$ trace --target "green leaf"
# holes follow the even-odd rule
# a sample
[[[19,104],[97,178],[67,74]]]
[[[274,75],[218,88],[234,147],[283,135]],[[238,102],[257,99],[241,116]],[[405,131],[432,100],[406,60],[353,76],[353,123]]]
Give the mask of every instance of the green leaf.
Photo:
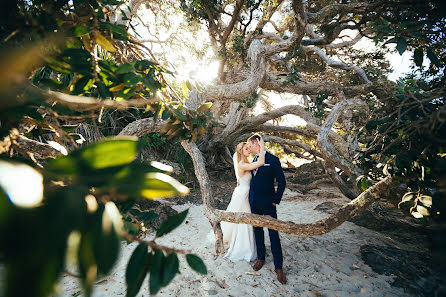
[[[141,77],[136,74],[137,73],[131,72],[126,74],[125,73],[124,80],[124,85],[128,87],[131,87],[135,85],[141,81]]]
[[[146,70],[151,67],[157,64],[151,61],[145,60],[141,60],[136,62],[135,67],[138,71],[142,71]]]
[[[207,274],[207,269],[205,264],[204,263],[197,255],[193,254],[187,254],[186,257],[187,262],[192,269],[197,272],[201,274]]]
[[[126,27],[124,25],[120,24],[110,24],[113,26],[111,26],[113,34],[113,38],[124,41],[127,41],[129,37],[129,34]]]
[[[405,51],[407,47],[407,43],[406,39],[402,37],[398,37],[397,42],[397,43],[396,47],[400,55],[402,55]]]
[[[148,253],[148,248],[147,243],[141,242],[135,249],[132,254],[130,258],[127,266],[126,273],[125,277],[127,286],[127,290],[126,297],[132,297],[136,296],[139,291],[144,280],[148,272],[150,265],[150,258],[151,254]]]
[[[186,210],[182,212],[172,216],[169,216],[166,220],[162,222],[159,228],[156,233],[156,237],[160,237],[172,231],[180,225],[185,219],[188,213],[188,209],[186,209]]]
[[[440,67],[441,65],[440,61],[437,56],[434,52],[432,48],[428,47],[426,52],[427,56],[430,60],[435,66]]]
[[[135,68],[132,63],[128,63],[118,66],[118,68],[116,70],[117,75],[118,74],[122,74],[131,72],[135,71]]]
[[[143,186],[141,190],[140,195],[146,198],[150,199],[166,197],[171,197],[177,195],[181,195],[183,196],[189,194],[189,189],[170,176],[160,173],[147,173]]]
[[[414,53],[413,58],[416,65],[416,66],[421,67],[422,67],[423,61],[423,49],[421,48],[416,48],[414,51]]]
[[[87,91],[92,87],[94,80],[92,76],[88,75],[86,76],[84,76],[77,80],[75,84],[73,89],[72,94],[77,95],[82,94],[86,91]]]
[[[162,120],[166,120],[173,114],[167,109],[165,109],[162,113],[162,117],[161,115]]]
[[[99,45],[104,49],[110,52],[115,52],[116,50],[116,49],[112,43],[105,37],[99,33],[97,33],[96,40],[97,44]]]
[[[154,210],[146,211],[140,211],[136,209],[132,209],[128,212],[131,214],[136,217],[136,218],[139,222],[143,222],[150,221],[158,217],[159,216]]]
[[[138,145],[138,141],[136,137],[112,137],[91,145],[80,151],[80,155],[82,159],[88,162],[91,167],[97,169],[127,164],[133,161],[137,157],[138,151],[137,149]]]
[[[170,253],[165,259],[163,267],[162,286],[166,286],[172,281],[175,276],[179,271],[179,261],[177,255],[174,253]]]
[[[85,35],[90,33],[90,31],[88,27],[84,25],[77,25],[79,26],[75,26],[73,31],[75,36],[78,37]]]
[[[92,65],[92,59],[91,54],[87,50],[74,48],[68,48],[63,51],[60,55],[61,57],[65,58],[65,60],[68,64],[72,65],[79,64],[87,64]]]
[[[54,174],[65,176],[75,176],[81,173],[81,168],[85,169],[88,168],[97,170],[109,167],[113,167],[127,164],[133,161],[137,157],[138,151],[138,139],[135,137],[111,137],[78,150],[74,151],[68,155],[49,160],[47,163],[46,169]]]
[[[112,97],[112,95],[108,88],[106,87],[104,83],[100,82],[97,82],[96,84],[98,91],[100,97],[106,99],[104,98],[108,98]]]
[[[149,75],[146,76],[141,78],[141,80],[145,86],[145,87],[149,88],[151,92],[155,94],[157,90],[154,83],[152,83],[151,78],[153,78]]]
[[[181,121],[187,121],[187,116],[185,115],[180,111],[178,109],[174,109],[174,113],[176,118]]]
[[[192,91],[193,90],[193,86],[192,85],[189,81],[188,79],[186,82],[187,89],[190,91]]]
[[[120,169],[110,181],[110,185],[114,185],[117,193],[125,194],[134,197],[143,197],[150,199],[165,197],[170,197],[178,195],[185,195],[189,193],[189,189],[170,176],[160,172],[168,172],[171,168],[164,166],[158,165],[158,162],[154,162],[151,166],[137,163],[132,163]]]
[[[162,251],[158,249],[155,249],[151,260],[150,271],[149,288],[150,294],[154,295],[155,294],[161,289],[162,285],[162,272],[163,266],[164,256]]]

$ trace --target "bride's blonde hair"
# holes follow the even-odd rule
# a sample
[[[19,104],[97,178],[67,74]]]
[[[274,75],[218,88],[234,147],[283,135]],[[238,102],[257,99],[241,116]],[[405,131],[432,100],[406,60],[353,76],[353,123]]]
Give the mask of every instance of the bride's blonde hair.
[[[245,163],[249,163],[249,162],[246,156],[244,156],[243,151],[244,146],[247,145],[247,142],[241,142],[236,146],[237,158],[237,163],[241,163],[240,162],[242,159]]]

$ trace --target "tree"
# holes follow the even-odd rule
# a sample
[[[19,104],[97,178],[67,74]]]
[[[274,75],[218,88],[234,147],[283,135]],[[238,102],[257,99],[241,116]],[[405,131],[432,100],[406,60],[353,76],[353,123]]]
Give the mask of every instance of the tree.
[[[216,246],[218,253],[223,251],[220,221],[253,224],[303,236],[322,234],[332,230],[379,198],[403,185],[409,192],[399,204],[420,219],[442,219],[445,212],[445,143],[441,135],[445,135],[444,68],[445,60],[443,4],[439,1],[310,1],[183,1],[179,7],[176,1],[129,1],[127,7],[116,2],[101,1],[100,9],[74,1],[74,21],[63,14],[61,24],[72,24],[62,32],[71,32],[70,38],[45,56],[43,69],[34,60],[21,64],[22,80],[2,79],[2,98],[30,98],[24,106],[37,105],[46,117],[42,125],[31,115],[35,108],[29,108],[17,118],[3,117],[17,106],[16,102],[2,106],[2,127],[7,127],[1,152],[9,152],[11,148],[26,157],[40,149],[42,158],[55,154],[51,148],[26,138],[23,123],[31,123],[35,127],[52,129],[57,140],[62,143],[61,135],[68,135],[55,121],[79,121],[79,112],[69,114],[69,118],[57,108],[61,105],[83,110],[148,106],[143,118],[130,123],[120,131],[120,135],[140,136],[154,132],[164,133],[170,138],[179,138],[184,149],[190,154],[201,189],[205,211],[217,237]],[[224,163],[231,164],[231,149],[255,130],[265,133],[265,140],[284,146],[287,152],[322,161],[325,171],[345,195],[353,200],[328,218],[311,224],[296,224],[249,214],[226,213],[212,207],[212,193],[206,167]],[[135,21],[145,23],[138,14],[143,4],[154,15],[166,15],[182,10],[190,24],[179,30],[204,26],[209,34],[209,43],[220,62],[217,82],[204,87],[185,82],[181,91],[176,87],[179,83],[165,77],[166,69],[153,62],[166,61],[166,56],[156,54],[141,42],[179,46],[179,36],[172,34],[170,39],[139,40],[131,34]],[[14,27],[18,22],[2,24],[2,38],[30,55],[34,47],[23,48],[29,38],[29,14],[41,21],[54,14],[25,1],[10,11],[22,20],[23,28]],[[385,78],[390,68],[383,56],[393,50],[387,44],[395,45],[398,52],[413,51],[414,75],[394,83]],[[257,101],[265,101],[270,92],[296,94],[296,103],[252,116],[251,111]],[[298,116],[307,122],[306,127],[290,127],[268,122],[289,114]],[[380,49],[369,53],[352,48],[363,39],[373,40]],[[56,22],[45,22],[30,36],[52,28]],[[32,86],[24,92],[22,83],[34,73]],[[87,7],[95,16],[90,19],[81,17]],[[158,90],[163,98],[146,100]],[[163,25],[168,25],[164,17],[154,19]],[[102,101],[78,95],[102,97]],[[77,146],[68,136],[66,140],[73,147]],[[141,63],[145,53],[152,58]],[[58,8],[71,4],[61,1]],[[16,88],[8,87],[13,81]],[[42,90],[45,84],[50,90]]]
[[[440,12],[443,5],[440,1],[393,1],[384,5],[382,1],[324,1],[258,1],[181,1],[181,8],[191,23],[204,25],[208,31],[210,43],[220,62],[217,82],[201,90],[191,87],[189,95],[185,94],[186,106],[193,110],[203,102],[213,102],[211,110],[217,122],[217,127],[208,126],[206,136],[192,141],[184,140],[181,144],[192,156],[202,192],[206,213],[218,238],[221,234],[217,223],[221,220],[246,223],[304,235],[320,234],[314,224],[297,226],[274,220],[270,222],[251,214],[233,214],[223,213],[211,207],[212,190],[209,186],[205,163],[210,166],[223,162],[230,164],[230,150],[236,143],[245,139],[253,130],[266,133],[265,140],[282,145],[290,152],[301,155],[305,152],[322,161],[326,172],[345,195],[353,200],[347,208],[354,208],[347,216],[343,208],[330,218],[337,222],[331,226],[324,221],[318,222],[327,232],[391,189],[402,183],[415,193],[404,197],[400,206],[408,209],[415,217],[427,219],[431,215],[439,219],[444,211],[444,184],[440,181],[444,173],[444,142],[440,137],[445,131],[443,118],[445,113],[444,96],[444,19]],[[390,69],[383,56],[392,49],[387,44],[395,44],[397,52],[413,51],[415,77],[395,83],[385,78]],[[297,104],[286,106],[251,117],[252,103],[259,99],[259,91],[295,94]],[[266,123],[287,114],[296,115],[307,121],[306,127],[286,127]],[[154,130],[143,125],[147,120],[143,119],[127,125],[119,134],[140,135]],[[369,54],[351,48],[362,39],[373,40],[378,49]],[[164,131],[172,135],[173,118],[164,125]],[[313,139],[316,145],[309,145],[302,139]],[[345,35],[346,30],[353,30],[357,36]],[[430,66],[424,67],[422,61],[427,58]],[[222,251],[221,241],[217,241],[217,250]]]

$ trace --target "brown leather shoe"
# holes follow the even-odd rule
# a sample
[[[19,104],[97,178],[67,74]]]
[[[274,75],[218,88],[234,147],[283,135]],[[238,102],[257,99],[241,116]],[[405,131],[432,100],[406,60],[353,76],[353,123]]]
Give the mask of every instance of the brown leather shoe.
[[[275,273],[276,271],[278,281],[282,284],[286,284],[287,281],[282,269],[275,269]]]
[[[260,270],[263,266],[265,262],[265,260],[261,260],[259,259],[254,263],[255,264],[251,267],[256,271]]]

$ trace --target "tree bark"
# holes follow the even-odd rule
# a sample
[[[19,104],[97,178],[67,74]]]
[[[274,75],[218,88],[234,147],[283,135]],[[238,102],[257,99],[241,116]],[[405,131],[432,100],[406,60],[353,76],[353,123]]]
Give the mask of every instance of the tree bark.
[[[195,143],[191,141],[183,140],[182,139],[181,143],[183,147],[186,151],[191,157],[194,165],[195,174],[198,180],[199,181],[205,215],[208,219],[213,229],[214,233],[216,237],[216,244],[215,246],[217,254],[221,254],[224,252],[223,239],[223,234],[220,225],[220,221],[215,218],[214,209],[212,205],[213,195],[212,190],[210,186],[210,181],[205,167],[205,163],[202,154]]]
[[[382,180],[362,193],[356,198],[347,204],[341,207],[338,211],[327,217],[316,222],[304,224],[297,224],[290,222],[280,221],[269,216],[265,216],[247,213],[231,212],[227,212],[219,210],[214,210],[217,221],[224,221],[241,224],[240,223],[261,227],[266,227],[270,229],[276,230],[282,233],[293,234],[301,236],[309,236],[322,235],[327,233],[339,226],[346,221],[359,213],[376,200],[380,198],[380,194],[389,189],[397,185],[397,181],[391,177],[387,177]]]
[[[333,147],[328,140],[328,136],[334,124],[338,118],[341,112],[348,108],[352,108],[365,105],[361,100],[357,99],[347,99],[337,103],[332,109],[330,113],[327,117],[322,127],[317,139],[318,147],[322,154],[324,159],[331,162],[337,167],[341,169],[349,175],[354,175],[359,176],[363,174],[362,170],[357,167],[348,161],[337,154]]]

